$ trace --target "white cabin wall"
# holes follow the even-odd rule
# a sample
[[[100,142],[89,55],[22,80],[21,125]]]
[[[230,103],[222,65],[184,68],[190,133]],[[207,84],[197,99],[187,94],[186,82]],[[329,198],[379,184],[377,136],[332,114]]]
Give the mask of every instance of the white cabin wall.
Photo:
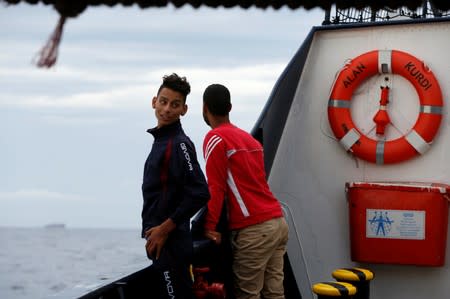
[[[448,298],[450,291],[450,237],[447,237],[447,261],[444,267],[425,267],[373,264],[361,265],[350,260],[349,220],[344,183],[352,181],[410,181],[450,183],[450,128],[449,114],[450,82],[450,22],[438,23],[409,24],[323,31],[316,32],[297,90],[271,171],[269,182],[275,194],[288,208],[288,218],[295,222],[295,230],[291,228],[288,252],[303,298],[315,298],[310,289],[312,284],[322,281],[332,280],[331,273],[336,268],[359,265],[375,271],[375,278],[371,285],[371,299],[391,298],[402,299]],[[426,62],[438,79],[444,98],[444,112],[442,124],[430,150],[422,156],[401,163],[390,165],[377,165],[357,159],[345,152],[335,139],[328,124],[327,107],[330,92],[335,76],[347,60],[369,51],[377,49],[394,49],[404,51]],[[398,115],[397,121],[407,121],[402,127],[409,128],[415,123],[419,102],[413,87],[399,76],[392,76],[393,107]],[[378,110],[379,79],[373,78],[357,90],[352,101],[352,114],[355,113],[355,119],[364,126],[373,116],[372,112]]]

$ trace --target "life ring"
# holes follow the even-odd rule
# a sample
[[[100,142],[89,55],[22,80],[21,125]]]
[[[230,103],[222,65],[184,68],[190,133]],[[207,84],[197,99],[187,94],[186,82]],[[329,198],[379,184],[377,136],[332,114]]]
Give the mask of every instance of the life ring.
[[[427,68],[422,61],[407,53],[396,50],[375,50],[363,54],[355,58],[342,68],[333,85],[328,104],[328,117],[331,128],[335,136],[344,148],[363,160],[379,164],[390,164],[407,160],[419,154],[423,154],[429,149],[430,145],[438,131],[443,113],[443,101],[440,86],[432,71]],[[352,120],[350,112],[350,105],[353,93],[358,86],[366,79],[377,74],[387,74],[389,73],[397,74],[408,80],[414,87],[420,99],[420,113],[414,126],[407,134],[396,139],[385,141],[372,139],[359,131]]]

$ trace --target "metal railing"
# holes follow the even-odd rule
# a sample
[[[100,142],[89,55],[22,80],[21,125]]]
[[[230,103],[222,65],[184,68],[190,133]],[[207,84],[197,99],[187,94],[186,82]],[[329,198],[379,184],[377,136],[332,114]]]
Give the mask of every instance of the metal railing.
[[[401,19],[433,18],[446,17],[450,16],[450,11],[442,11],[437,9],[428,1],[423,1],[423,5],[415,10],[411,10],[407,8],[394,9],[386,8],[378,10],[374,10],[369,7],[361,9],[350,8],[348,9],[340,9],[332,8],[326,11],[325,18],[322,25],[330,25],[356,23],[378,22],[383,21],[383,22],[392,20]]]

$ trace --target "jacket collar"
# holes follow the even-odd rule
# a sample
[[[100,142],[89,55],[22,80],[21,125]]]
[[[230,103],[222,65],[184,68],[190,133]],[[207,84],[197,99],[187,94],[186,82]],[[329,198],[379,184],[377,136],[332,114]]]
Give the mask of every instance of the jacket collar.
[[[156,138],[162,137],[170,135],[179,131],[182,129],[180,120],[178,120],[168,125],[160,127],[161,128],[155,127],[147,130],[147,132],[151,134]]]

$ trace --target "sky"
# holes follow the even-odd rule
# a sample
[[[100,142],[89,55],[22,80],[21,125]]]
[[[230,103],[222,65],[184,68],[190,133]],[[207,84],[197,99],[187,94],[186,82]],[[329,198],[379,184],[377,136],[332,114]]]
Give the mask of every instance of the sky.
[[[201,151],[203,139],[208,129],[201,115],[202,92],[211,83],[222,83],[230,89],[233,106],[231,122],[250,132],[258,118],[278,78],[313,26],[320,26],[325,14],[321,9],[293,11],[287,8],[278,10],[193,8],[187,5],[178,10],[172,6],[142,10],[137,7],[90,7],[77,17],[66,20],[56,66],[50,69],[39,69],[32,63],[55,27],[60,16],[51,6],[22,4],[9,6],[0,4],[0,226],[39,227],[52,223],[63,223],[72,228],[140,228],[142,201],[141,189],[143,166],[154,139],[145,131],[157,124],[151,102],[165,74],[175,73],[188,77],[192,90],[187,100],[188,112],[181,120],[185,131],[195,143],[200,166],[205,167]]]

